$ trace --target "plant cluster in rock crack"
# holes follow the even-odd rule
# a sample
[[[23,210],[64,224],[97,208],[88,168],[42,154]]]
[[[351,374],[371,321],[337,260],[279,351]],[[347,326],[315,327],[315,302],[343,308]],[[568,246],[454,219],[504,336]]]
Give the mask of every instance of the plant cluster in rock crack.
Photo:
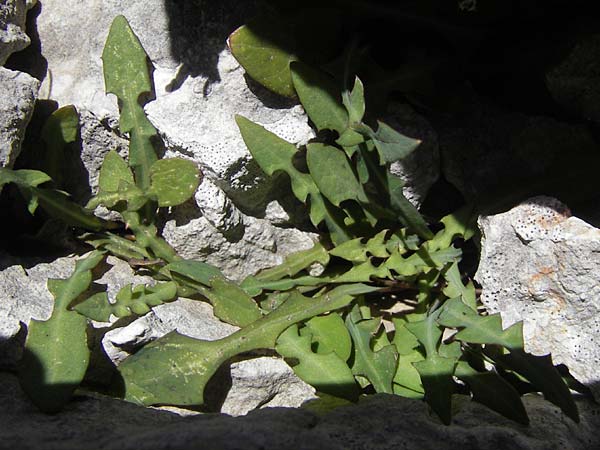
[[[182,296],[211,303],[216,317],[240,329],[223,339],[204,341],[173,332],[156,340],[123,361],[117,368],[122,397],[137,404],[195,406],[205,403],[205,387],[218,368],[236,357],[266,348],[276,352],[289,362],[298,376],[315,387],[319,395],[338,404],[356,400],[365,394],[384,393],[423,399],[446,425],[451,421],[452,402],[456,395],[465,395],[516,421],[529,423],[521,398],[527,392],[540,392],[576,422],[579,415],[569,389],[549,357],[525,353],[521,322],[503,330],[500,316],[479,312],[474,284],[463,281],[459,268],[461,249],[454,244],[472,238],[475,213],[469,206],[443,218],[434,232],[403,194],[403,181],[390,171],[390,164],[409,155],[420,143],[379,122],[375,129],[363,122],[365,114],[364,88],[359,78],[353,78],[352,89],[341,89],[327,73],[296,60],[243,27],[230,36],[231,51],[259,82],[280,93],[297,96],[319,136],[301,149],[241,116],[235,118],[248,149],[267,176],[282,170],[289,176],[292,193],[307,206],[312,224],[323,231],[323,240],[312,248],[289,256],[283,264],[259,272],[236,285],[210,264],[181,258],[159,235],[154,219],[158,208],[178,206],[192,197],[201,179],[194,163],[181,159],[158,159],[153,144],[158,132],[145,115],[140,99],[152,92],[145,51],[123,16],[113,21],[103,54],[106,89],[119,98],[120,128],[130,139],[128,160],[111,149],[101,167],[98,192],[85,207],[75,204],[66,193],[52,187],[53,180],[42,171],[0,169],[0,185],[15,183],[25,198],[32,214],[38,207],[84,233],[79,236],[96,249],[78,260],[74,272],[66,279],[48,279],[48,289],[56,300],[50,320],[30,322],[20,371],[21,387],[44,412],[61,410],[82,382],[90,361],[87,333],[89,319],[100,321],[147,313],[151,308]],[[155,285],[125,286],[110,303],[107,293],[90,290],[108,253],[123,259],[155,276]],[[49,120],[46,134],[63,143],[76,138],[77,112],[69,107],[59,109]],[[126,227],[94,216],[93,212],[100,205],[119,214]]]

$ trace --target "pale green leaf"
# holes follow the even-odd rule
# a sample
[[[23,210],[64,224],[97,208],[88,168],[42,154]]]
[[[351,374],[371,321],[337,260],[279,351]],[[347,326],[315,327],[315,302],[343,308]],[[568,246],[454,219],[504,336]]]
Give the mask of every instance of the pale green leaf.
[[[130,284],[122,287],[116,296],[115,303],[109,303],[106,292],[98,293],[78,304],[74,306],[74,310],[87,317],[93,320],[104,322],[108,322],[111,315],[121,318],[129,316],[133,314],[138,315],[143,315],[150,311],[152,307],[175,300],[177,297],[177,285],[173,282],[166,282],[152,286],[138,285],[134,287]]]
[[[186,201],[193,196],[200,182],[200,173],[196,165],[191,161],[179,158],[157,160],[150,168],[150,186],[148,194],[156,199],[159,206],[166,207],[176,206]]]
[[[314,317],[306,322],[306,326],[312,334],[313,342],[316,343],[316,353],[324,353],[335,352],[342,361],[346,361],[350,358],[352,347],[352,341],[349,333],[341,316],[335,312],[327,315]]]
[[[130,133],[129,158],[129,164],[134,170],[137,185],[144,191],[150,186],[150,168],[157,159],[151,140],[157,134],[156,130],[145,114],[143,108],[143,98],[148,98],[152,92],[152,82],[148,68],[147,56],[139,40],[129,25],[125,17],[117,16],[113,21],[106,41],[102,56],[106,91],[114,94],[119,98],[120,112],[119,120],[121,132]]]
[[[147,405],[155,404],[198,405],[204,403],[204,388],[219,366],[236,355],[257,349],[274,348],[278,336],[292,325],[310,318],[348,305],[355,297],[375,290],[375,288],[359,284],[338,287],[316,298],[305,297],[294,291],[282,305],[267,315],[225,338],[213,341],[198,340],[173,333],[155,341],[124,361],[119,368],[125,387],[125,399]]]

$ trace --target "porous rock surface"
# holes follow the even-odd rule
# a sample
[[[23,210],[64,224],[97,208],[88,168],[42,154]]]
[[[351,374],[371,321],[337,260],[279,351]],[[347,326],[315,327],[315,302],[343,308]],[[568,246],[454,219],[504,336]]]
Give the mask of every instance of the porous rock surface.
[[[29,45],[30,40],[25,31],[26,14],[28,9],[35,3],[35,0],[2,0],[0,3],[0,66],[4,65],[9,56],[13,53],[23,49]]]
[[[21,144],[28,124],[32,114],[39,87],[39,82],[28,74],[0,67],[0,167],[12,167],[21,150]]]
[[[394,449],[417,450],[477,450],[509,448],[516,450],[597,450],[600,446],[597,434],[600,418],[599,407],[584,400],[577,401],[582,416],[580,424],[576,424],[563,416],[559,410],[538,396],[526,396],[524,401],[532,423],[528,427],[516,424],[473,402],[463,401],[450,426],[445,426],[428,414],[425,402],[395,396],[379,395],[363,400],[356,405],[342,407],[318,414],[305,409],[269,408],[254,411],[243,417],[209,414],[182,417],[170,412],[141,407],[114,399],[99,397],[77,397],[58,415],[41,414],[23,395],[14,376],[0,373],[0,400],[3,406],[0,410],[0,449],[68,450],[89,447],[90,441],[97,450],[167,450],[209,449],[214,450],[390,450]]]
[[[197,163],[205,177],[193,201],[171,211],[166,219],[165,237],[183,256],[206,260],[222,268],[229,277],[238,278],[281,262],[286,254],[311,246],[316,235],[272,224],[290,226],[288,214],[279,203],[281,195],[253,161],[242,140],[234,120],[235,114],[242,114],[292,142],[305,142],[314,135],[300,106],[274,96],[255,86],[250,88],[244,73],[226,47],[226,37],[252,14],[254,2],[219,2],[208,7],[199,1],[179,3],[158,1],[102,2],[91,5],[73,0],[46,0],[36,21],[42,55],[48,63],[49,74],[43,83],[52,82],[48,97],[62,105],[73,104],[80,110],[82,122],[82,161],[88,173],[84,176],[91,186],[91,194],[96,190],[99,166],[105,153],[113,147],[123,153],[127,142],[116,132],[118,112],[115,96],[105,94],[101,55],[111,22],[116,15],[124,14],[139,37],[154,66],[155,99],[146,105],[146,111],[164,141],[164,157],[184,157]]]
[[[565,363],[578,380],[590,387],[596,398],[600,398],[600,351],[597,342],[600,336],[600,230],[570,215],[569,209],[559,201],[551,197],[539,196],[530,199],[504,213],[480,218],[479,223],[482,234],[480,263],[476,277],[482,288],[481,301],[491,313],[500,312],[505,327],[522,320],[524,324],[525,350],[538,355],[551,353],[555,364]]]

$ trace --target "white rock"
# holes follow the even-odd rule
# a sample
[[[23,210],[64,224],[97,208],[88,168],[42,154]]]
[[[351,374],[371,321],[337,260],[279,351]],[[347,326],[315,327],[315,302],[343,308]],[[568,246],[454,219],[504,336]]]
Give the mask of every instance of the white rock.
[[[35,1],[27,0],[3,0],[0,4],[0,66],[4,65],[9,56],[14,52],[20,51],[30,44],[30,40],[25,31],[26,13],[35,3]]]
[[[27,74],[0,67],[0,167],[12,167],[21,150],[21,144],[28,124],[32,114],[39,87],[39,81]]]
[[[188,4],[165,5],[162,1],[101,2],[90,5],[74,0],[47,0],[37,22],[38,31],[52,81],[50,98],[62,105],[72,103],[82,112],[82,158],[93,193],[96,189],[99,167],[106,152],[113,147],[124,155],[126,142],[116,133],[117,103],[113,95],[105,95],[102,71],[101,54],[111,21],[118,14],[125,15],[144,46],[155,68],[154,79],[156,99],[146,105],[146,112],[164,140],[166,157],[182,157],[195,161],[204,172],[204,181],[195,196],[196,204],[174,209],[165,228],[168,238],[184,256],[207,260],[225,270],[228,275],[238,278],[281,261],[289,252],[306,248],[315,236],[292,229],[275,228],[267,221],[252,216],[271,217],[280,225],[286,213],[273,204],[273,185],[253,161],[241,138],[234,119],[235,114],[242,114],[292,142],[306,142],[313,134],[302,108],[279,100],[266,107],[248,86],[244,71],[226,48],[225,37],[235,28],[230,17],[236,13],[223,4],[215,5],[198,17],[198,22],[189,20],[188,13],[199,8]],[[269,204],[271,214],[264,214]]]
[[[482,232],[481,259],[476,278],[483,288],[481,299],[490,312],[501,312],[504,326],[524,320],[525,350],[538,355],[552,353],[554,364],[565,363],[577,379],[590,387],[597,398],[600,398],[600,351],[596,341],[600,334],[600,230],[570,215],[568,208],[555,199],[547,197],[534,197],[505,213],[480,218],[479,224]]]

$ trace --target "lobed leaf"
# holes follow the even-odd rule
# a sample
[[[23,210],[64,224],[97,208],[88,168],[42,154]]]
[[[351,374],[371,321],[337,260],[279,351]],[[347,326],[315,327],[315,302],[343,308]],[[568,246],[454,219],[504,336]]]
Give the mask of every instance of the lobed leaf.
[[[115,303],[110,303],[106,292],[101,292],[94,295],[82,302],[75,305],[73,309],[79,313],[93,320],[104,322],[108,322],[111,315],[121,318],[129,316],[133,314],[138,315],[143,315],[150,311],[152,307],[175,300],[177,297],[177,284],[174,282],[166,282],[152,286],[138,285],[134,287],[130,284],[120,289],[116,296]]]
[[[420,145],[421,141],[416,139],[410,138],[399,133],[386,124],[378,121],[378,128],[376,132],[370,131],[368,136],[372,139],[379,154],[380,162],[381,165],[386,165],[390,163],[404,159]]]
[[[352,372],[355,375],[366,377],[373,386],[376,392],[381,393],[393,393],[392,382],[396,371],[397,359],[397,354],[395,349],[391,344],[385,347],[376,352],[372,350],[371,345],[372,340],[377,330],[381,324],[379,319],[363,319],[358,306],[356,304],[346,318],[346,326],[351,335],[354,346]]]
[[[377,289],[360,284],[340,286],[315,298],[304,297],[296,291],[292,292],[284,303],[272,312],[225,338],[214,341],[203,341],[172,333],[155,341],[124,361],[119,368],[125,387],[125,399],[146,405],[159,404],[188,405],[198,405],[204,402],[204,388],[219,366],[234,356],[243,353],[262,348],[274,348],[279,335],[292,325],[320,314],[338,309],[347,305],[357,296]]]
[[[455,375],[469,386],[473,394],[473,400],[482,404],[508,418],[524,425],[528,425],[529,421],[527,413],[521,400],[520,394],[510,383],[493,371],[489,371],[479,372],[472,368],[467,362],[459,361],[456,367]]]
[[[143,108],[145,98],[149,98],[152,93],[152,83],[149,72],[147,56],[138,38],[132,30],[124,16],[117,16],[112,22],[102,55],[106,91],[114,94],[119,98],[120,112],[120,126],[121,132],[130,134],[129,157],[129,164],[134,170],[137,186],[144,191],[150,187],[150,169],[157,158],[151,139],[157,135],[157,131],[145,115]]]
[[[523,338],[522,321],[517,323],[503,331],[500,314],[495,314],[487,316],[481,316],[474,310],[465,304],[460,297],[456,297],[447,301],[444,305],[441,313],[437,320],[439,324],[448,327],[461,329],[458,333],[454,335],[454,339],[477,344],[495,344],[503,346],[511,350],[522,349],[524,345]]]
[[[575,422],[579,423],[579,415],[577,406],[570,392],[569,388],[553,364],[551,355],[536,356],[525,352],[521,349],[515,349],[504,355],[499,354],[490,356],[502,366],[519,374],[532,383],[534,387],[543,393],[545,399],[558,406],[563,412]]]
[[[104,258],[104,252],[95,250],[85,258],[77,261],[74,272],[66,280],[48,279],[48,289],[55,299],[53,310],[50,318],[46,321],[32,320],[29,325],[23,356],[19,366],[20,382],[23,389],[33,402],[44,412],[57,412],[69,401],[74,391],[82,381],[87,369],[90,353],[87,343],[87,319],[68,308],[71,302],[88,289],[92,281],[92,271]]]
[[[355,400],[358,396],[358,388],[351,370],[344,361],[335,352],[331,351],[326,353],[314,352],[311,347],[311,333],[299,335],[297,325],[293,325],[285,331],[278,337],[275,349],[279,354],[286,358],[293,358],[299,361],[292,367],[297,376],[306,382],[315,387],[317,391],[338,397]]]

